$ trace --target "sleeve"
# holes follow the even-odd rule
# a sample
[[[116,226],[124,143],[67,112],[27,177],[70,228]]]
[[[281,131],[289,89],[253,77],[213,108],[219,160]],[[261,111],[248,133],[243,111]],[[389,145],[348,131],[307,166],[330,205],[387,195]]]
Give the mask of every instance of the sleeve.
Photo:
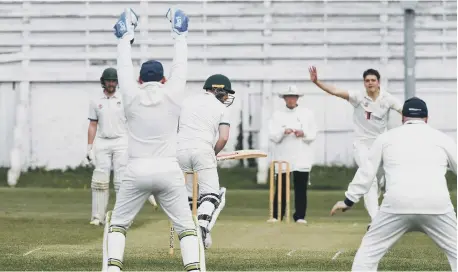
[[[351,90],[353,91],[348,91],[349,96],[349,100],[348,100],[353,107],[357,107],[361,101],[361,96],[359,91],[357,91]]]
[[[398,112],[398,113],[402,113],[403,104],[398,99],[392,95],[390,97],[390,108]]]
[[[219,125],[225,125],[230,126],[229,111],[228,112],[227,108],[224,108],[222,113]]]
[[[91,121],[98,121],[97,111],[96,110],[96,106],[94,102],[95,101],[91,101],[89,105],[89,115],[88,119]]]
[[[167,87],[167,93],[176,101],[181,101],[184,97],[185,87],[187,78],[188,62],[188,50],[187,41],[185,36],[180,35],[174,38],[175,39],[174,50],[175,50],[173,62],[171,68],[169,77],[165,84]]]
[[[117,51],[117,64],[118,82],[123,101],[126,105],[130,105],[139,92],[138,88],[137,83],[134,78],[134,71],[131,56],[131,46],[129,38],[130,37],[126,37],[119,39],[118,44]]]
[[[346,198],[345,202],[348,206],[352,206],[353,204],[358,202],[361,197],[369,192],[377,173],[380,166],[381,168],[382,162],[383,142],[385,138],[383,133],[375,140],[369,151],[368,158],[357,171],[353,179],[349,185],[347,190],[345,193]]]
[[[275,112],[272,117],[269,121],[268,127],[269,133],[269,139],[275,143],[279,143],[283,140],[284,136],[284,132],[285,128],[279,121]]]
[[[303,125],[306,129],[304,132],[304,137],[302,138],[304,142],[311,142],[315,140],[316,139],[317,131],[317,127],[316,125],[314,113],[312,111],[308,111],[306,115],[307,116],[306,121],[307,119],[307,124],[303,124]]]
[[[445,138],[442,142],[444,146],[443,147],[448,157],[448,163],[451,170],[456,174],[457,174],[457,144],[451,139],[448,136],[444,135],[446,139]]]

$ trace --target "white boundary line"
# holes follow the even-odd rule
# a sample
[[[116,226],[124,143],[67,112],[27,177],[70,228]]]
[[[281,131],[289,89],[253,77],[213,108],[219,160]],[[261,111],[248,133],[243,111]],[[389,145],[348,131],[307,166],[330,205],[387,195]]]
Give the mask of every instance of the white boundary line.
[[[31,250],[23,254],[23,256],[26,256],[34,252],[42,249],[42,247],[38,247],[38,248]]]

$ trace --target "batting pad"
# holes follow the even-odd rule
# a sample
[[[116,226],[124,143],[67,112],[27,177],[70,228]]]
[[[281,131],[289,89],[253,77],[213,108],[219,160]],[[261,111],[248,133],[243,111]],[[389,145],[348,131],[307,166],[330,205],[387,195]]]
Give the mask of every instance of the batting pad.
[[[104,171],[95,169],[93,173],[91,186],[92,190],[92,218],[96,218],[103,222],[104,222],[104,216],[106,212],[108,204],[109,198],[109,177]]]

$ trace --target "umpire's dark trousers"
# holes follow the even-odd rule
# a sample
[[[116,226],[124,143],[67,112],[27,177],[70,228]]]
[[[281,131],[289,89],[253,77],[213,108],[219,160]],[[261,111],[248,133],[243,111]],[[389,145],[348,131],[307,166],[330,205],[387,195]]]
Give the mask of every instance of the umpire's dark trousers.
[[[293,219],[296,221],[300,219],[305,219],[306,215],[307,205],[307,188],[309,177],[309,172],[304,172],[294,171],[292,172],[294,184],[295,213],[293,215]],[[281,220],[283,220],[285,214],[286,206],[286,173],[282,173],[282,204],[281,202],[282,215]],[[275,189],[273,213],[274,218],[278,219],[278,173],[275,176]]]

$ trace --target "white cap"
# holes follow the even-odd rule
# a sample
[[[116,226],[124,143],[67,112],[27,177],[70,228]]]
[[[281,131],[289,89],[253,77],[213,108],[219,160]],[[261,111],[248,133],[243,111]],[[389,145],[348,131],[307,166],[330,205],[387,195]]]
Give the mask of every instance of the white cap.
[[[291,85],[289,86],[288,86],[287,90],[280,93],[279,92],[279,97],[282,98],[287,95],[296,95],[300,97],[302,97],[304,94],[298,90],[297,86],[295,85]]]

